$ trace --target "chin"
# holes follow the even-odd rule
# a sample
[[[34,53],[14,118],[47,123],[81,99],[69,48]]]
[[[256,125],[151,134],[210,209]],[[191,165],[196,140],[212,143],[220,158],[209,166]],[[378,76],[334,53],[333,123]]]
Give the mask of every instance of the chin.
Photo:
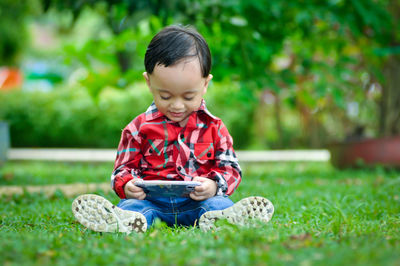
[[[182,118],[170,117],[169,118],[170,120],[177,123],[187,122],[188,116],[186,116]]]
[[[184,120],[184,119],[168,116],[167,116],[169,120],[176,122],[182,122],[180,121]]]

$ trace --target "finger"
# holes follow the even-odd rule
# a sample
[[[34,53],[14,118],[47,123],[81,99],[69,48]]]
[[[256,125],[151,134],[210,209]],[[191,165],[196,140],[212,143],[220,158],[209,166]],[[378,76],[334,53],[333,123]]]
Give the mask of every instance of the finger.
[[[129,187],[133,186],[133,185],[132,181],[130,181],[126,183],[125,186],[125,187],[129,188]]]
[[[144,200],[146,198],[146,194],[144,193],[142,194],[136,199],[140,200]]]
[[[140,200],[143,200],[146,196],[147,195],[143,192],[135,192],[137,193],[132,193],[133,198]]]
[[[128,189],[129,190],[133,192],[143,192],[143,189],[139,187],[132,184],[132,185],[129,186]]]
[[[125,195],[126,193],[126,198],[129,199],[135,198],[134,194],[128,190],[129,191],[126,191]]]
[[[139,197],[144,194],[146,194],[142,191],[137,191],[135,192],[132,193],[137,197]]]
[[[208,198],[207,194],[203,192],[201,193],[193,193],[193,198],[194,196],[195,200],[203,200],[207,198]]]
[[[201,195],[203,192],[204,191],[198,191],[194,190],[192,193],[197,196]]]
[[[202,192],[206,190],[206,188],[204,184],[203,184],[199,186],[196,186],[194,190],[197,192]]]
[[[188,196],[190,196],[190,198],[196,201],[198,201],[202,200],[202,196],[199,196],[194,193],[192,193]]]

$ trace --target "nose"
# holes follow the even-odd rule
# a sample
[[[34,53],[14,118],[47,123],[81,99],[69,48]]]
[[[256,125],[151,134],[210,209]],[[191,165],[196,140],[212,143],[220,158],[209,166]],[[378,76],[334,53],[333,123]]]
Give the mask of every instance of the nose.
[[[184,105],[182,100],[178,99],[175,99],[171,104],[171,109],[174,110],[178,111],[184,109]]]

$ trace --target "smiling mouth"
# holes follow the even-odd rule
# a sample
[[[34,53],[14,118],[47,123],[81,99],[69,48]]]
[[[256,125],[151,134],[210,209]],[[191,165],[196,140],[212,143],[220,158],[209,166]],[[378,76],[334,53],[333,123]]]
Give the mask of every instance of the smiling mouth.
[[[170,114],[174,117],[182,117],[184,114],[184,112],[170,112]]]

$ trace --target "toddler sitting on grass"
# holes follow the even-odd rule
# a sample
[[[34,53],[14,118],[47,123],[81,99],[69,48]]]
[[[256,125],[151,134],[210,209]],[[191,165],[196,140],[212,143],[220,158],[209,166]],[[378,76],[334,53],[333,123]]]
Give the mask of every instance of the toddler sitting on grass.
[[[204,231],[215,228],[215,220],[224,219],[233,224],[247,224],[252,219],[268,222],[273,215],[274,207],[268,199],[261,197],[251,197],[243,199],[234,204],[229,198],[241,182],[241,170],[233,148],[232,138],[222,121],[207,110],[203,96],[206,92],[211,78],[211,56],[209,48],[203,37],[194,29],[177,26],[169,26],[160,31],[150,42],[145,55],[145,71],[143,75],[154,99],[146,112],[133,119],[123,130],[111,179],[113,189],[121,199],[116,207],[104,198],[96,195],[81,195],[72,202],[72,211],[79,222],[88,228],[100,232],[144,232],[157,218],[170,225],[198,225]],[[145,191],[134,184],[137,179],[148,180],[185,181],[197,181],[202,183],[187,197],[146,197]]]

